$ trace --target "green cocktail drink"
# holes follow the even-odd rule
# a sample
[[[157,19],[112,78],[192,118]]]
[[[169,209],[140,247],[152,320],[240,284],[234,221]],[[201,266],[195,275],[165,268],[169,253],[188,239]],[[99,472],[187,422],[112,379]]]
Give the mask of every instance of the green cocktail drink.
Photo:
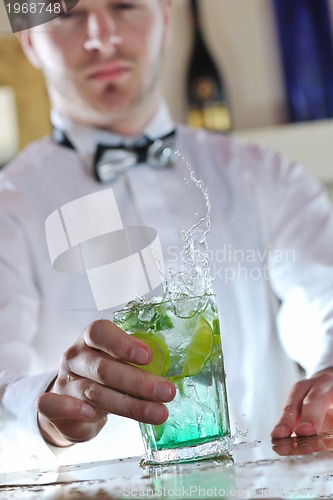
[[[173,381],[177,389],[175,399],[167,405],[170,415],[164,424],[156,426],[140,423],[141,430],[146,452],[146,462],[152,464],[183,462],[228,455],[228,449],[230,441],[230,428],[218,313],[214,294],[198,297],[185,297],[175,301],[164,301],[147,304],[137,303],[130,307],[114,314],[114,322],[129,334],[133,334],[148,344],[152,350],[153,358],[150,364],[141,368],[166,377]]]

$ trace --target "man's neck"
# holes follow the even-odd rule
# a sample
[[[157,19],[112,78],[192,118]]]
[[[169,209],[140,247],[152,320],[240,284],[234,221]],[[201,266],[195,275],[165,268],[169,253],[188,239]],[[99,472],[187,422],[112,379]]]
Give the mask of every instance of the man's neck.
[[[91,128],[108,131],[115,134],[129,137],[141,135],[153,117],[156,113],[160,103],[160,97],[150,101],[149,106],[145,105],[142,102],[136,110],[131,110],[127,115],[122,113],[122,116],[116,116],[111,113],[96,113],[92,112],[90,116],[79,116],[78,114],[72,113],[70,109],[64,109],[54,104],[53,109],[57,110],[61,115],[68,118],[72,121],[84,126]]]

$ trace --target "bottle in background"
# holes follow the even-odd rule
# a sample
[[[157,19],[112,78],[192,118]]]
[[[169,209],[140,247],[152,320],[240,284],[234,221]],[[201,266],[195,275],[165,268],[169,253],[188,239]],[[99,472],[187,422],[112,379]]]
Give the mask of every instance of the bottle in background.
[[[223,80],[211,55],[204,40],[200,24],[198,5],[197,0],[191,0],[191,8],[193,19],[193,28],[194,38],[187,76],[187,84],[188,110],[187,122],[191,126],[204,128],[224,132],[229,131],[231,127],[231,116],[226,97],[226,92]]]

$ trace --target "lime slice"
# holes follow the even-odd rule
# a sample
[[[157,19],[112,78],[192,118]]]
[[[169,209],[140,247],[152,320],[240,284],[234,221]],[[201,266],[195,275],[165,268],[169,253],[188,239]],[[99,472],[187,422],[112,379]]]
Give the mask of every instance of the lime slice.
[[[184,363],[181,375],[185,377],[197,375],[203,368],[206,362],[209,358],[211,354],[213,345],[213,332],[211,327],[207,320],[202,316],[200,316],[197,323],[188,346],[186,350]]]
[[[136,366],[141,369],[157,375],[164,376],[169,368],[170,360],[170,354],[165,343],[163,339],[154,335],[142,332],[136,332],[131,334],[138,339],[146,343],[150,348],[152,352],[152,359],[150,363],[146,365],[140,365],[132,364]]]

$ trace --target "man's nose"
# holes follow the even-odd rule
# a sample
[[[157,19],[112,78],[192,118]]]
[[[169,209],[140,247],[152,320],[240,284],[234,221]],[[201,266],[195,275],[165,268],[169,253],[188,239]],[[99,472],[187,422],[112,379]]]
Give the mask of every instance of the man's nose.
[[[87,51],[97,51],[105,55],[112,55],[117,51],[118,47],[122,42],[122,37],[117,34],[117,26],[114,20],[110,14],[100,10],[90,14],[87,23],[87,38],[84,44],[84,49]]]

